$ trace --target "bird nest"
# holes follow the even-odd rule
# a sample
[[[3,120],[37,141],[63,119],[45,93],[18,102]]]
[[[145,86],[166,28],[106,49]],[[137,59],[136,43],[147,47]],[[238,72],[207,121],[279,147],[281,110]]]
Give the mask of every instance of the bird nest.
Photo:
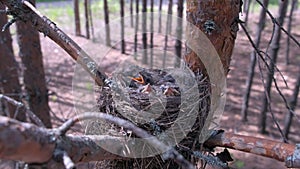
[[[158,70],[160,69],[147,69],[129,66],[131,68],[121,68],[112,75],[110,87],[105,87],[98,89],[99,96],[97,103],[97,108],[100,112],[104,112],[129,121],[133,123],[138,127],[143,129],[152,135],[157,137],[164,142],[163,136],[167,136],[172,135],[176,138],[172,144],[178,146],[191,147],[195,148],[199,135],[209,111],[210,103],[210,86],[208,80],[200,73],[195,74],[186,69]],[[136,137],[134,134],[120,126],[115,125],[101,121],[94,120],[90,122],[86,130],[86,134],[100,134],[124,136]]]

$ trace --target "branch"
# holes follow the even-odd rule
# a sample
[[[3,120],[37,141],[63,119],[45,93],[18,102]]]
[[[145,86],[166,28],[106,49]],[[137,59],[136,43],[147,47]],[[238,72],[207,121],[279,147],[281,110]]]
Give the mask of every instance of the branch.
[[[16,110],[19,111],[14,114],[20,113],[20,109],[23,109],[25,112],[30,118],[34,123],[41,127],[45,127],[45,126],[41,120],[27,107],[21,102],[15,100],[9,97],[2,94],[0,94],[0,103],[2,100],[3,99],[15,106],[16,106]],[[17,116],[16,114],[15,116]]]
[[[0,0],[3,4],[7,6],[9,11],[6,13],[12,15],[14,19],[18,19],[24,22],[29,22],[40,32],[47,36],[51,39],[61,47],[76,61],[86,70],[99,86],[105,86],[105,81],[107,77],[104,73],[100,72],[98,68],[98,64],[90,57],[88,55],[84,50],[80,48],[78,44],[72,40],[69,36],[56,26],[56,24],[46,17],[41,14],[32,4],[27,1],[19,0]]]
[[[108,145],[113,148],[118,144],[124,143],[125,139],[124,137],[117,137],[104,135],[98,136],[76,136],[72,135],[60,136],[57,135],[57,129],[47,129],[38,127],[32,124],[20,122],[6,117],[0,116],[0,159],[21,160],[28,163],[47,163],[54,155],[57,150],[61,150],[65,164],[71,165],[74,163],[105,160],[122,159],[126,160],[128,158],[118,156],[107,151],[100,146],[102,144]],[[272,158],[281,161],[287,160],[287,166],[296,165],[295,161],[299,160],[295,154],[297,154],[294,145],[248,136],[245,136],[228,133],[219,133],[206,141],[205,146],[210,147],[225,147]],[[166,154],[178,161],[184,161],[181,155],[176,153],[176,151],[171,150]],[[105,114],[100,113],[100,116],[105,117]],[[78,115],[77,117],[84,117],[84,115]],[[108,120],[110,115],[107,116]],[[153,143],[156,144],[154,139]],[[291,162],[292,159],[295,162]]]
[[[45,163],[52,158],[56,148],[65,151],[74,163],[92,161],[97,160],[116,159],[127,158],[120,157],[105,150],[98,145],[94,142],[95,138],[84,136],[73,136],[71,135],[58,137],[52,129],[45,129],[29,123],[19,122],[19,121],[2,116],[0,116],[0,158],[5,159],[15,160],[19,160],[23,161],[27,163]],[[117,138],[112,138],[108,136],[98,136],[96,140],[104,142],[112,146],[118,141]]]
[[[64,123],[62,126],[57,129],[57,133],[61,135],[65,134],[66,130],[67,131],[76,123],[83,120],[94,119],[101,119],[123,127],[131,131],[141,138],[146,138],[145,141],[146,141],[151,145],[160,150],[167,153],[163,154],[165,158],[174,159],[174,161],[184,168],[189,169],[195,168],[194,167],[194,166],[172,147],[166,145],[160,141],[154,136],[148,133],[144,130],[138,127],[134,124],[126,120],[110,115],[105,113],[95,112],[86,112],[88,113],[83,113],[78,115]]]
[[[28,163],[45,163],[55,156],[64,162],[66,166],[71,166],[75,163],[93,161],[120,159],[127,159],[129,158],[117,156],[99,146],[105,144],[105,145],[112,148],[116,145],[121,145],[125,141],[123,137],[114,137],[105,135],[99,136],[86,136],[60,135],[64,132],[57,132],[62,128],[56,129],[48,129],[40,128],[32,124],[19,122],[15,120],[6,117],[0,116],[0,158],[14,160],[21,160]],[[80,120],[100,118],[104,119],[129,129],[136,133],[139,136],[146,139],[150,144],[162,150],[166,150],[166,155],[163,157],[171,158],[184,168],[190,169],[194,168],[193,165],[183,158],[184,157],[172,148],[161,143],[157,138],[152,136],[143,130],[137,127],[133,124],[122,119],[103,113],[84,113],[73,118],[65,123],[63,126],[71,126]]]
[[[268,9],[258,0],[255,1],[264,9],[271,19],[274,25],[276,24],[287,36],[295,42],[298,47],[300,47],[300,43],[294,36],[289,33],[288,32],[288,31],[283,28],[281,24],[279,24],[277,20],[276,20]]]
[[[230,133],[221,132],[213,136],[206,141],[204,145],[208,147],[224,147],[237,150],[254,154],[271,158],[278,160],[283,162],[287,160],[286,165],[286,166],[291,167],[291,165],[287,162],[290,162],[289,159],[292,159],[292,155],[294,161],[300,160],[300,156],[293,156],[293,154],[296,154],[297,148],[295,151],[295,145],[288,144],[276,141],[259,138],[254,137],[250,136],[244,136],[236,134]],[[294,159],[297,158],[297,160]],[[297,166],[292,166],[295,167]]]

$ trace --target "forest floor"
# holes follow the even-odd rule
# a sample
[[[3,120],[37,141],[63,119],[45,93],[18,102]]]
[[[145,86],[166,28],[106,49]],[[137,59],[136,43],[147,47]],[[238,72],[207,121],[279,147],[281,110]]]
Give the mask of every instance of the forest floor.
[[[250,61],[250,54],[252,47],[241,29],[238,34],[234,51],[232,58],[230,70],[227,81],[227,97],[225,109],[220,122],[220,128],[230,132],[245,135],[249,135],[274,140],[280,141],[280,134],[273,121],[270,113],[268,113],[267,122],[268,126],[267,128],[268,134],[264,135],[258,133],[258,125],[260,108],[262,103],[261,99],[264,93],[262,82],[258,67],[256,71],[250,99],[248,115],[248,122],[242,122],[240,113],[242,101],[242,95],[245,89],[245,82]],[[74,116],[75,111],[74,104],[74,92],[72,88],[72,82],[76,68],[76,64],[67,53],[60,48],[49,39],[41,36],[41,41],[48,86],[50,93],[50,105],[53,117],[53,123],[57,125],[61,124],[61,120],[64,120]],[[74,41],[75,41],[92,56],[105,56],[100,61],[100,66],[105,72],[109,73],[115,70],[119,66],[121,62],[127,61],[124,58],[132,57],[133,45],[133,39],[129,38],[126,42],[126,55],[121,55],[118,45],[114,48],[110,49],[108,53],[103,53],[104,45],[87,40],[83,37],[78,37],[74,36],[73,27],[62,24],[62,29],[69,34]],[[300,58],[300,51],[294,42],[291,42],[290,53],[291,64],[286,66],[284,62],[285,58],[284,54],[285,52],[286,36],[283,34],[281,42],[282,47],[280,48],[278,61],[277,65],[288,83],[288,87],[285,86],[280,76],[276,72],[276,77],[278,81],[280,88],[288,100],[290,99],[294,86],[299,68]],[[283,163],[275,160],[246,153],[230,150],[235,161],[230,164],[233,168],[259,169],[257,168],[285,168]],[[289,112],[273,86],[272,93],[272,104],[273,112],[281,127],[283,126],[284,117]],[[294,118],[290,135],[290,143],[300,143],[300,132],[299,127],[300,123],[300,119]],[[300,14],[299,10],[295,14],[295,18],[293,24],[293,34],[299,41],[300,37]],[[269,21],[263,34],[262,44],[262,48],[265,49],[271,36],[272,28],[271,22]],[[159,44],[163,44],[164,37],[157,35],[156,40],[161,42],[155,44],[159,49]],[[169,44],[168,53],[173,51],[174,40],[170,40]],[[295,113],[300,117],[300,106],[297,106]],[[255,23],[250,23],[249,28],[254,31]],[[112,36],[115,36],[116,27],[112,27]],[[141,45],[141,39],[139,36],[139,45]],[[95,23],[95,29],[99,27]],[[251,33],[252,37],[255,34]]]

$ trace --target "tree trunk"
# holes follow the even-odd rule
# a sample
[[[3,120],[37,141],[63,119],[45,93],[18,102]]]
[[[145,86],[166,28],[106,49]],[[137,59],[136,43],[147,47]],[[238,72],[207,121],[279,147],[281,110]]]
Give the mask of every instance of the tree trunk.
[[[143,51],[142,62],[143,64],[147,64],[148,63],[147,48],[147,0],[142,0],[142,14],[143,12],[142,17],[142,35]]]
[[[39,117],[46,127],[51,128],[51,121],[49,112],[50,110],[48,103],[48,89],[47,91],[45,76],[43,64],[41,48],[40,44],[39,33],[32,26],[29,22],[25,23],[21,21],[16,22],[17,28],[17,39],[20,51],[19,50],[19,55],[22,61],[24,69],[24,83],[26,91],[26,98],[28,101],[30,109]],[[35,1],[31,1],[32,4],[35,4]]]
[[[21,101],[22,95],[21,87],[20,85],[18,73],[18,65],[15,59],[12,46],[12,40],[11,35],[9,29],[8,29],[3,32],[0,33],[0,88],[0,93],[10,96],[14,99],[18,101]],[[15,118],[21,121],[25,121],[27,116],[23,113],[19,113],[17,107],[11,104],[2,102],[1,101],[0,105],[4,111],[6,116],[13,118]],[[0,15],[0,24],[1,26],[7,23],[7,16],[3,15]],[[0,10],[4,10],[5,8],[2,3],[1,5],[0,3]]]
[[[291,30],[293,17],[293,13],[296,6],[298,0],[292,0],[292,2],[289,15],[288,18],[288,25],[287,30],[288,34],[291,34]],[[286,57],[286,65],[290,64],[289,63],[289,59],[290,45],[290,37],[287,37],[286,49],[285,53]]]
[[[245,11],[245,26],[247,26],[249,15],[250,8],[252,0],[247,0],[245,4],[244,13]]]
[[[265,94],[262,99],[263,101],[262,107],[260,113],[261,117],[260,118],[259,129],[260,127],[260,133],[266,133],[266,126],[267,112],[270,105],[270,93],[274,74],[274,70],[277,59],[280,43],[281,31],[279,26],[275,25],[274,35],[271,44],[270,58],[271,58],[269,65],[270,71],[269,69],[265,86]],[[280,1],[279,13],[278,22],[281,25],[283,25],[285,16],[287,11],[288,1]]]
[[[75,27],[75,32],[76,36],[80,36],[81,34],[80,22],[79,9],[79,0],[73,0],[74,10]]]
[[[130,24],[133,29],[134,24],[133,26],[133,0],[130,0]]]
[[[229,68],[232,53],[238,29],[238,23],[237,25],[238,18],[238,14],[240,11],[240,0],[220,0],[216,1],[206,0],[197,0],[195,1],[187,1],[187,21],[194,25],[196,25],[201,31],[205,33],[210,40],[214,46],[216,50],[223,65],[225,75],[227,75]],[[206,74],[205,68],[202,62],[199,57],[197,57],[196,53],[187,48],[187,52],[184,57],[185,62],[188,64],[192,71],[196,72],[200,71]],[[187,37],[192,39],[193,35],[188,32]],[[201,41],[198,43],[201,44]]]
[[[290,128],[292,123],[292,119],[294,115],[294,111],[297,105],[299,91],[300,85],[300,73],[299,71],[298,76],[295,87],[293,93],[290,103],[290,109],[288,113],[285,118],[284,126],[284,130],[283,132],[286,138],[288,138],[289,132],[290,132]]]
[[[104,4],[104,14],[105,24],[106,40],[106,46],[111,46],[110,32],[109,17],[109,12],[107,0],[103,0]]]
[[[181,58],[182,52],[182,32],[183,27],[182,22],[183,12],[183,8],[184,0],[178,0],[177,5],[178,5],[177,10],[177,22],[176,33],[176,37],[175,50],[176,54],[175,67],[179,67],[180,65]]]
[[[154,32],[153,34],[154,28],[154,18],[153,14],[154,10],[154,0],[150,0],[151,5],[150,9],[151,13],[150,20],[151,24],[150,22],[150,68],[153,68],[153,36]]]
[[[125,45],[124,32],[124,28],[125,30],[124,25],[124,0],[120,0],[120,10],[121,8],[120,13],[121,20],[120,18],[121,30],[121,40],[120,38],[121,42],[121,53],[124,54],[125,54]]]
[[[248,105],[251,89],[252,84],[255,70],[256,62],[256,52],[254,49],[251,54],[251,59],[250,66],[248,70],[248,76],[246,82],[246,90],[243,95],[243,100],[241,113],[242,119],[242,121],[247,121],[247,117]],[[265,25],[266,15],[266,11],[262,8],[261,8],[259,21],[257,25],[256,32],[255,42],[254,42],[257,47],[259,47],[260,43],[261,35]],[[268,6],[269,0],[264,0],[262,4],[266,7],[264,8],[268,8]]]
[[[167,53],[168,43],[168,34],[170,34],[171,25],[172,15],[171,17],[172,13],[172,5],[173,1],[171,0],[169,0],[168,9],[168,13],[166,27],[165,34],[164,49],[163,59],[163,63],[162,67],[165,68],[166,66]]]
[[[90,35],[89,24],[89,11],[88,13],[89,9],[88,11],[89,6],[88,8],[89,4],[89,0],[84,0],[84,6],[85,18],[85,22],[86,34],[86,38],[89,39],[90,39]]]
[[[91,1],[89,0],[88,7],[88,11],[90,26],[92,28],[90,28],[92,36],[92,38],[95,38],[94,31],[93,21],[92,12],[91,5]]]
[[[137,50],[137,43],[138,39],[137,39],[138,37],[137,32],[138,34],[139,24],[139,0],[136,0],[136,15],[135,20],[136,20],[135,24],[135,28],[134,32],[135,30],[134,41],[134,50],[135,54],[134,55],[136,60]]]
[[[168,9],[168,15],[172,15],[173,11],[172,13],[173,4],[173,0],[169,0]],[[169,28],[167,29],[169,30],[168,34],[171,35],[172,31],[172,17],[170,17],[169,20],[169,25],[168,23]]]
[[[160,0],[159,3],[159,18],[158,29],[158,33],[161,33],[161,18],[162,6],[163,0]]]
[[[207,101],[200,104],[199,108],[200,112],[197,117],[198,125],[196,131],[200,131],[193,135],[194,143],[201,143],[207,139],[205,135],[208,126],[212,127],[212,115],[208,113],[211,111],[216,112],[217,108],[214,106],[222,104],[216,100],[221,98],[226,85],[225,78],[228,73],[232,53],[238,29],[238,24],[240,8],[240,0],[220,0],[216,1],[208,0],[196,0],[194,1],[187,1],[187,17],[188,25],[186,29],[187,35],[186,46],[186,50],[183,58],[186,64],[194,73],[196,77],[203,76],[206,78],[206,83],[209,85],[204,87],[199,86],[199,92],[205,88],[210,95],[205,100]],[[193,150],[193,145],[187,145]]]

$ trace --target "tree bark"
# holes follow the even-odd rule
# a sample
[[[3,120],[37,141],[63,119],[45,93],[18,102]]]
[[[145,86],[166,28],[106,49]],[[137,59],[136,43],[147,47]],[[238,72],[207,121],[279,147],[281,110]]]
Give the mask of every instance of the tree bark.
[[[169,0],[168,9],[168,15],[172,15],[174,13],[172,12],[173,10],[172,11],[173,5],[173,0]],[[170,17],[168,23],[169,21],[168,28],[169,26],[168,30],[169,30],[168,34],[171,35],[172,31],[172,16]]]
[[[154,15],[153,17],[154,13],[153,14],[154,10],[154,0],[150,0],[151,7],[150,8],[150,13],[151,11],[150,18],[150,68],[153,68],[153,44],[154,28]]]
[[[288,18],[288,23],[287,30],[288,34],[291,34],[292,23],[294,10],[296,6],[298,0],[292,0],[291,6]],[[290,44],[290,37],[287,37],[286,49],[285,53],[286,57],[285,63],[286,61],[286,65],[288,65],[290,61],[289,62]]]
[[[275,65],[277,61],[278,52],[280,47],[281,30],[279,26],[275,25],[274,35],[272,40],[271,43],[270,60],[269,67],[270,69],[267,76],[265,87],[265,94],[262,99],[263,103],[260,112],[260,118],[259,127],[260,133],[266,133],[266,124],[267,114],[270,103],[270,96],[271,88],[273,80]],[[285,16],[287,11],[288,1],[280,1],[279,13],[278,21],[279,25],[283,25]]]
[[[137,51],[137,47],[138,35],[137,35],[139,27],[139,0],[136,0],[136,14],[135,21],[136,19],[135,24],[135,28],[134,32],[135,30],[134,41],[134,50],[135,54],[134,55],[136,60],[137,58],[136,59]]]
[[[287,139],[290,131],[290,129],[292,122],[293,117],[295,112],[294,111],[297,105],[299,91],[300,85],[300,73],[299,71],[298,76],[294,90],[292,96],[290,103],[290,109],[285,118],[284,125],[284,129],[283,133]]]
[[[159,16],[158,20],[159,18],[158,22],[159,20],[158,27],[158,33],[161,33],[161,20],[162,6],[163,0],[160,0],[159,3]]]
[[[91,35],[92,33],[92,38],[96,37],[95,36],[94,33],[94,29],[93,18],[92,14],[91,1],[89,0],[88,7],[88,12],[90,25]]]
[[[243,95],[243,100],[241,113],[242,119],[242,121],[247,121],[247,115],[249,99],[251,91],[251,88],[255,71],[256,61],[256,52],[254,49],[251,54],[251,59],[250,66],[248,70],[248,76],[246,82],[246,90]],[[262,7],[260,13],[259,21],[257,25],[256,32],[255,42],[254,42],[256,47],[259,47],[260,43],[261,35],[265,25],[266,16],[266,12]],[[268,8],[269,0],[264,0],[262,4],[266,7],[264,8]]]
[[[124,32],[125,34],[124,29],[125,29],[124,22],[124,0],[120,0],[120,10],[121,8],[120,13],[121,20],[120,18],[120,20],[121,24],[120,22],[121,28],[121,40],[120,38],[121,44],[121,53],[124,54],[125,54],[125,45]]]
[[[176,33],[176,37],[175,50],[176,54],[175,67],[179,67],[180,65],[181,58],[182,52],[182,40],[183,24],[182,26],[183,8],[184,0],[178,0],[177,9],[177,22]]]
[[[81,34],[80,20],[79,11],[79,0],[73,0],[74,13],[75,25],[75,32],[76,36],[80,36]]]
[[[142,0],[142,35],[143,51],[142,62],[143,64],[147,64],[148,63],[147,48],[147,0]]]
[[[15,59],[14,52],[13,54],[12,40],[11,35],[9,29],[8,29],[3,32],[0,33],[0,88],[0,92],[7,95],[11,95],[12,98],[18,101],[20,101],[22,97],[22,92],[19,80],[18,69],[18,65]],[[16,107],[10,104],[3,103],[0,103],[0,107],[3,104],[3,107],[6,116],[13,118],[15,118],[21,121],[25,121],[26,119],[26,115],[22,113],[19,113],[19,112]],[[8,22],[7,18],[8,17],[4,15],[0,15],[0,26],[4,25]],[[0,10],[4,10],[5,8],[3,4],[0,4]]]
[[[133,29],[134,24],[133,23],[133,0],[130,0],[130,24]]]
[[[90,27],[89,18],[89,0],[84,0],[84,6],[85,20],[86,35],[87,40],[88,39],[90,39],[90,30],[89,25]]]
[[[193,1],[187,1],[187,21],[194,25],[196,25],[201,31],[205,33],[210,40],[214,46],[216,50],[223,65],[225,75],[227,75],[229,71],[229,67],[235,40],[237,35],[238,27],[238,18],[240,10],[240,0],[220,0],[216,1],[208,0],[197,0]],[[188,50],[184,57],[185,61],[194,72],[200,71],[206,74],[206,71],[204,65],[197,55],[192,51]],[[188,39],[194,37],[188,31]],[[201,42],[198,43],[201,44]]]
[[[247,4],[243,7],[245,7],[244,10],[245,14],[246,12],[245,17],[245,26],[247,26],[248,22],[250,8],[252,0],[247,0],[245,4]]]
[[[22,61],[24,68],[24,83],[26,91],[26,97],[29,104],[30,109],[39,117],[46,127],[51,128],[50,109],[48,103],[48,91],[46,83],[43,63],[42,54],[40,43],[39,35],[38,31],[35,30],[30,23],[26,23],[19,21],[16,23],[17,27],[17,39],[20,51],[19,50],[19,55]],[[36,1],[31,1],[32,5]]]
[[[35,163],[46,164],[51,168],[62,161],[54,161],[55,157],[54,152],[59,149],[65,151],[74,163],[107,160],[116,160],[120,159],[125,160],[129,160],[125,157],[121,157],[111,153],[100,146],[104,144],[112,148],[116,147],[113,145],[119,145],[126,141],[124,137],[117,137],[105,135],[97,136],[80,136],[70,135],[60,136],[55,134],[55,130],[47,129],[35,126],[34,124],[20,122],[6,117],[0,116],[0,128],[2,132],[0,132],[0,146],[2,147],[0,155],[0,159],[5,159],[19,161],[23,161],[27,163]],[[280,142],[258,138],[250,136],[244,136],[231,133],[220,132],[220,133],[210,138],[205,142],[205,146],[210,147],[217,147],[215,146],[225,147],[264,156],[275,159],[279,161],[284,161],[295,152],[295,145],[288,144]],[[20,144],[16,144],[17,141]],[[259,150],[265,150],[263,151],[257,151]]]
[[[166,27],[165,34],[164,47],[163,62],[162,67],[165,68],[166,66],[167,53],[168,43],[168,36],[170,33],[171,25],[172,15],[171,17],[172,13],[172,8],[173,0],[169,0],[168,9],[168,13]]]
[[[105,24],[106,40],[106,46],[111,46],[110,32],[109,17],[109,10],[107,0],[103,0],[104,6],[104,14]]]

